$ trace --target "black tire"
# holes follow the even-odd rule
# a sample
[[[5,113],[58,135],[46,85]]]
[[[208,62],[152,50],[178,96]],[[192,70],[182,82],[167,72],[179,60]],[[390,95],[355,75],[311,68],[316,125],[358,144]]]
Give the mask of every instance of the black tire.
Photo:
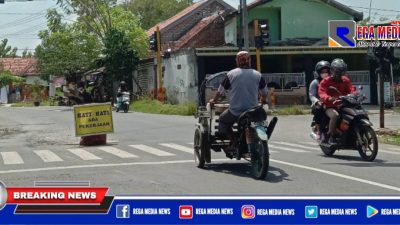
[[[206,144],[205,141],[204,135],[198,127],[195,131],[194,140],[194,157],[195,163],[198,168],[204,168],[206,160],[205,159],[205,153],[204,151],[206,147],[205,144]]]
[[[323,153],[327,156],[332,156],[336,151],[336,149],[332,147],[328,147],[326,146],[320,145],[320,147]]]
[[[128,113],[129,109],[129,105],[125,105],[124,108],[124,113]]]
[[[266,141],[258,140],[258,142],[255,147],[257,148],[252,151],[251,168],[252,166],[252,174],[255,179],[263,179],[266,177],[269,167],[269,151],[268,144]]]
[[[377,136],[374,130],[369,126],[362,126],[364,127],[360,127],[359,132],[360,132],[360,136],[363,142],[363,146],[359,146],[358,152],[359,151],[360,156],[366,161],[373,161],[376,157],[378,153],[378,141]]]

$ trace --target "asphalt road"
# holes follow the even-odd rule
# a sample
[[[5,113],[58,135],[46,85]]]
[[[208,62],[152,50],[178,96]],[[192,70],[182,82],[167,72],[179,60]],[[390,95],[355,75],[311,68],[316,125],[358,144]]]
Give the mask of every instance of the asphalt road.
[[[265,180],[255,180],[251,178],[249,164],[244,161],[238,161],[225,158],[223,153],[213,153],[213,162],[205,169],[199,169],[194,166],[192,148],[195,118],[191,117],[154,115],[138,113],[114,113],[115,134],[108,135],[109,145],[101,147],[79,148],[79,139],[74,136],[73,115],[71,109],[65,108],[4,108],[0,109],[0,179],[9,186],[33,185],[34,181],[42,180],[67,181],[91,181],[92,186],[110,186],[109,194],[128,195],[275,195],[400,195],[400,147],[381,144],[377,159],[373,162],[363,162],[356,151],[340,151],[332,157],[325,157],[309,136],[309,124],[312,116],[281,116],[271,140],[271,157],[269,173]],[[386,115],[387,125],[400,128],[400,115]],[[370,115],[374,124],[379,125],[377,115]]]

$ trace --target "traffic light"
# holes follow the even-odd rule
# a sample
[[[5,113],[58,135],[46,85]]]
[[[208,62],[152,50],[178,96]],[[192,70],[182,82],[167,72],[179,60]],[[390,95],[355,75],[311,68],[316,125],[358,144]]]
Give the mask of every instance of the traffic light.
[[[157,33],[155,31],[154,33],[150,38],[149,42],[150,48],[151,50],[156,51],[158,50]]]
[[[260,23],[258,27],[260,34],[260,35],[255,37],[255,40],[256,48],[263,48],[265,46],[269,45],[269,28],[268,24],[264,23]]]

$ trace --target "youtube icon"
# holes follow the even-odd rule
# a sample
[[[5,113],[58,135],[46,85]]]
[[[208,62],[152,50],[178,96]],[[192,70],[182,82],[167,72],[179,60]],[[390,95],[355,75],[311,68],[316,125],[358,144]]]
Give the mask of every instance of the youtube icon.
[[[192,219],[193,217],[193,206],[187,205],[183,205],[179,207],[179,218],[182,219]]]

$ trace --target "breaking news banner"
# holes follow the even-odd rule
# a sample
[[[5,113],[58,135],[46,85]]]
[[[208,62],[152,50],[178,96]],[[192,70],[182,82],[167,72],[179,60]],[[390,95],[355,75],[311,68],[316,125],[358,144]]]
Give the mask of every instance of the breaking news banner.
[[[400,224],[400,196],[107,196],[108,187],[91,187],[90,182],[44,181],[38,181],[31,187],[8,187],[0,181],[0,224],[269,224],[389,224]]]

